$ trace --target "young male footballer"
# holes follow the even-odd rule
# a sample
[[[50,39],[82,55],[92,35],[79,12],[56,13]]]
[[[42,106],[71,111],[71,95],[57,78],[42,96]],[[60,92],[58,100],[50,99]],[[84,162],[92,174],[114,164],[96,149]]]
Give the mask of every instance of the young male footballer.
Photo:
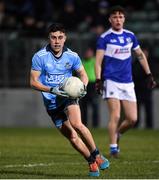
[[[109,111],[109,119],[108,128],[110,147],[110,156],[117,157],[119,153],[119,148],[118,144],[120,135],[129,129],[129,128],[133,127],[137,120],[137,113],[136,96],[134,90],[134,85],[132,77],[132,61],[131,50],[135,50],[134,51],[141,65],[145,72],[145,79],[149,88],[152,88],[156,86],[156,82],[155,82],[150,70],[147,60],[143,52],[140,47],[136,37],[133,32],[130,31],[123,28],[125,20],[125,10],[120,6],[115,6],[110,9],[109,16],[109,21],[111,25],[110,29],[103,33],[99,38],[97,43],[96,58],[95,70],[96,74],[96,89],[99,94],[102,94],[103,99],[107,100],[108,107]],[[121,105],[124,112],[124,120],[119,124],[121,109]]]
[[[90,132],[86,126],[82,123],[81,118],[81,114],[78,102],[78,99],[71,99],[66,92],[61,89],[61,85],[65,80],[67,78],[71,76],[73,71],[76,71],[85,86],[87,86],[88,80],[86,73],[83,67],[80,59],[78,54],[65,47],[66,35],[63,25],[58,23],[54,23],[49,27],[48,32],[49,44],[43,48],[39,51],[35,53],[32,59],[32,64],[30,78],[30,85],[35,89],[41,91],[46,109],[56,127],[70,142],[75,149],[85,158],[88,163],[89,167],[89,176],[99,176],[99,169],[103,170],[109,168],[109,163],[107,159],[102,155],[100,153],[96,146],[92,136]],[[85,92],[81,94],[81,98],[87,93]]]

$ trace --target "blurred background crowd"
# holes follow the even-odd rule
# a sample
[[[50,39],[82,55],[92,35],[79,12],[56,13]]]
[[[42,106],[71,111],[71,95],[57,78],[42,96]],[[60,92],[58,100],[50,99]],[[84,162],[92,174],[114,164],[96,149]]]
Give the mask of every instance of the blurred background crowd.
[[[109,23],[107,21],[107,13],[109,8],[117,3],[115,0],[87,0],[83,1],[77,0],[0,0],[0,59],[0,65],[3,69],[0,73],[0,87],[15,87],[28,86],[27,80],[21,77],[26,77],[28,70],[30,60],[32,55],[42,44],[46,45],[46,28],[53,22],[60,22],[64,24],[68,32],[68,42],[67,42],[72,49],[78,52],[82,59],[86,51],[84,50],[90,47],[95,50],[96,42],[96,38],[109,27]],[[118,0],[118,4],[123,6],[127,12],[126,28],[136,33],[139,40],[149,48],[151,63],[153,67],[152,69],[157,77],[158,79],[158,72],[156,66],[156,62],[158,65],[159,53],[158,49],[159,43],[159,14],[158,10],[159,6],[159,0],[150,1],[148,0],[143,0],[142,3],[137,0],[130,1],[126,0]],[[30,38],[29,42],[26,38]],[[18,73],[19,71],[19,75],[15,75]],[[23,71],[20,69],[23,68]]]
[[[114,5],[117,3],[125,7],[128,13],[128,16],[135,16],[136,13],[136,17],[140,19],[142,18],[146,18],[147,15],[150,16],[147,20],[159,20],[158,12],[159,4],[158,0],[151,1],[147,0],[143,0],[141,3],[136,0],[131,1],[125,0],[118,0],[118,3],[114,0],[87,0],[83,1],[77,0],[0,0],[0,30],[33,30],[29,33],[33,35],[38,35],[38,33],[43,33],[47,25],[55,21],[61,22],[64,24],[68,31],[79,32],[95,30],[93,29],[100,25],[102,28],[106,28],[107,23],[106,18],[108,8]]]
[[[147,53],[150,66],[155,79],[159,81],[159,4],[159,0],[142,0],[142,2],[135,0],[132,1],[128,0],[78,0],[0,0],[0,88],[2,97],[3,97],[4,89],[11,89],[13,88],[20,89],[24,88],[29,90],[29,75],[32,55],[39,49],[47,44],[46,28],[53,22],[59,22],[63,23],[67,30],[67,44],[71,49],[75,51],[80,55],[89,77],[88,95],[83,99],[84,107],[82,111],[82,115],[85,116],[85,124],[89,123],[88,122],[86,114],[89,113],[87,107],[92,106],[92,123],[94,127],[98,127],[100,123],[99,102],[99,98],[92,89],[95,81],[95,76],[93,71],[90,70],[94,68],[96,40],[99,35],[109,28],[109,24],[107,18],[107,14],[110,7],[114,5],[120,5],[124,7],[127,12],[125,28],[129,29],[135,33],[141,45]],[[137,62],[134,58],[134,79],[140,86],[136,91],[139,91],[138,96],[142,95],[142,97],[138,97],[140,105],[146,102],[146,112],[149,113],[147,122],[147,127],[152,127],[153,111],[152,92],[148,95],[143,92],[143,88],[141,85],[142,77],[137,76],[138,72],[140,69],[136,63]],[[5,98],[3,103],[8,111],[8,107],[9,98],[7,103]]]

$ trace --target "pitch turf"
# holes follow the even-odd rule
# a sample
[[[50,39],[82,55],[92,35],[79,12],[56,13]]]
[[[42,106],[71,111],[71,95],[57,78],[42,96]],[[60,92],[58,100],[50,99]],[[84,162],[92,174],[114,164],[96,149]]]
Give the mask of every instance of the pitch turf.
[[[0,128],[0,178],[3,179],[51,179],[84,179],[88,178],[88,169],[87,164],[83,158],[73,149],[65,138],[55,129],[50,128],[46,129],[27,129],[21,128],[17,129],[11,128]],[[101,172],[100,179],[129,179],[127,178],[136,179],[150,179],[159,179],[159,130],[135,130],[133,129],[126,133],[122,138],[120,143],[121,151],[121,155],[119,159],[110,159],[110,169]],[[91,130],[100,150],[107,156],[108,154],[108,137],[105,129]]]

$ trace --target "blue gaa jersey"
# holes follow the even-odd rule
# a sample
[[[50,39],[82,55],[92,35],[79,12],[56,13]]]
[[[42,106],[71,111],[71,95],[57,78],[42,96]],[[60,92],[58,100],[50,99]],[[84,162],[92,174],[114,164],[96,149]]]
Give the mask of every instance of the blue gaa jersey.
[[[124,29],[123,28],[121,32],[112,31],[114,30],[110,29],[109,30],[102,34],[98,40],[97,43],[97,49],[99,50],[101,49],[105,51],[102,68],[102,77],[104,80],[107,79],[113,80],[113,81],[121,83],[127,83],[132,82],[132,61],[131,50],[134,50],[140,47],[139,46],[137,39],[134,34],[130,31]]]
[[[64,81],[64,79],[69,77],[72,76],[72,71],[77,70],[81,67],[81,60],[78,55],[78,54],[65,47],[61,56],[57,58],[58,57],[55,57],[51,49],[50,45],[48,45],[36,53],[35,54],[32,59],[32,70],[38,71],[42,72],[39,78],[39,81],[43,84],[50,87],[54,87],[60,84]],[[60,97],[50,93],[46,92],[42,92],[43,97],[45,106],[48,110],[55,109],[66,101],[66,98]]]

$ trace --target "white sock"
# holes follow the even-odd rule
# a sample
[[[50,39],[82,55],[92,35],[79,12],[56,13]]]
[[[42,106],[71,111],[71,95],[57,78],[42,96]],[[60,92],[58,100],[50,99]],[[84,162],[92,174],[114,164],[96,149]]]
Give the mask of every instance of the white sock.
[[[112,148],[116,148],[117,146],[117,144],[110,144],[111,149]]]

